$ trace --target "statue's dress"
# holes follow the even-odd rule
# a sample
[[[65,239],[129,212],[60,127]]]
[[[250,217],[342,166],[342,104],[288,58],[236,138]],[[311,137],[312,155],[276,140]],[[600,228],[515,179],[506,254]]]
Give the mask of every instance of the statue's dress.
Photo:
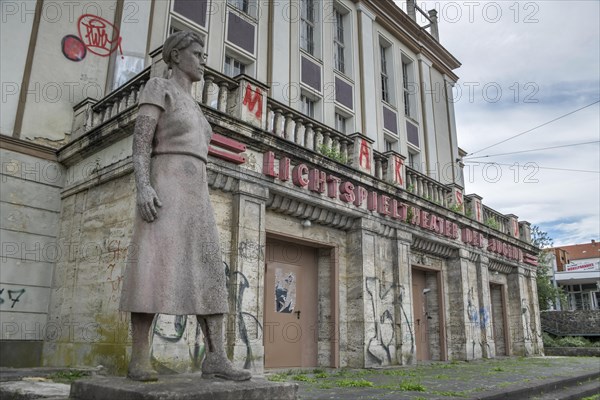
[[[225,270],[221,257],[218,232],[208,190],[206,166],[208,150],[212,130],[196,101],[172,81],[160,78],[152,78],[147,83],[140,97],[139,104],[153,104],[163,110],[155,131],[150,170],[150,181],[163,205],[158,210],[157,219],[149,223],[142,219],[136,206],[134,230],[124,277],[119,310],[142,313],[187,314],[219,314],[228,312]]]

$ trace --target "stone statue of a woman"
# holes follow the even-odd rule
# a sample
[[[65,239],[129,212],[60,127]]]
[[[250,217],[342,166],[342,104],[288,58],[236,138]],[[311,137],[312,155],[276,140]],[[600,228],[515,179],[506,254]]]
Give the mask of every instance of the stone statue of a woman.
[[[228,312],[228,306],[225,271],[221,259],[218,233],[208,190],[206,164],[212,130],[200,107],[191,95],[192,83],[202,79],[205,65],[204,43],[201,37],[192,32],[177,32],[168,37],[163,46],[163,58],[171,70],[169,79],[153,78],[148,81],[140,97],[138,115],[133,137],[133,162],[137,192],[137,208],[131,248],[137,249],[130,257],[125,274],[119,310],[131,312],[133,347],[128,372],[128,378],[143,381],[157,380],[157,375],[150,363],[149,334],[155,314],[196,315],[204,335],[206,347],[206,355],[202,365],[202,376],[238,380],[250,380],[251,372],[234,368],[224,352],[223,315]]]

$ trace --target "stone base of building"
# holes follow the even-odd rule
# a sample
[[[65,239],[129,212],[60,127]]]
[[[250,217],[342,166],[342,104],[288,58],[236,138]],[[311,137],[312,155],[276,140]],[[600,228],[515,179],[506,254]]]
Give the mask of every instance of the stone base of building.
[[[122,377],[101,377],[76,381],[71,385],[70,400],[112,400],[116,399],[139,400],[151,400],[169,398],[174,398],[182,400],[225,400],[244,399],[251,400],[274,399],[291,400],[296,399],[298,386],[294,384],[269,382],[262,378],[256,378],[243,382],[235,382],[216,379],[202,379],[200,374],[182,374],[178,375],[161,376],[158,382],[145,383],[133,381]]]
[[[0,359],[0,367],[24,368],[29,367],[37,367],[41,365],[43,343],[42,341],[20,340],[0,340],[0,353],[2,356]]]

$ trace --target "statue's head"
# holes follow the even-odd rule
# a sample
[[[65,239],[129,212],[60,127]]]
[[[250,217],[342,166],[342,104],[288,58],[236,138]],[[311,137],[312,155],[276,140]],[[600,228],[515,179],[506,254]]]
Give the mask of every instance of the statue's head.
[[[168,37],[164,43],[162,52],[165,63],[171,68],[173,64],[173,51],[177,52],[187,48],[193,43],[198,43],[204,50],[204,41],[202,37],[195,32],[187,31],[179,31],[172,34]]]
[[[202,79],[205,62],[204,41],[200,35],[194,32],[186,31],[178,31],[169,36],[164,43],[162,52],[163,59],[170,69],[178,68],[187,74],[193,82]]]

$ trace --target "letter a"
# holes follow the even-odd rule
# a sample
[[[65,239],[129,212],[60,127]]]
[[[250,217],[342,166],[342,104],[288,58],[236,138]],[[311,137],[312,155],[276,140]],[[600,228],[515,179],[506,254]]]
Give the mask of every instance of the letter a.
[[[361,140],[361,145],[359,157],[359,163],[362,168],[369,170],[371,169],[370,158],[370,153],[368,145],[366,141],[365,140]],[[363,164],[363,157],[367,158],[366,159],[366,164],[367,165]]]

